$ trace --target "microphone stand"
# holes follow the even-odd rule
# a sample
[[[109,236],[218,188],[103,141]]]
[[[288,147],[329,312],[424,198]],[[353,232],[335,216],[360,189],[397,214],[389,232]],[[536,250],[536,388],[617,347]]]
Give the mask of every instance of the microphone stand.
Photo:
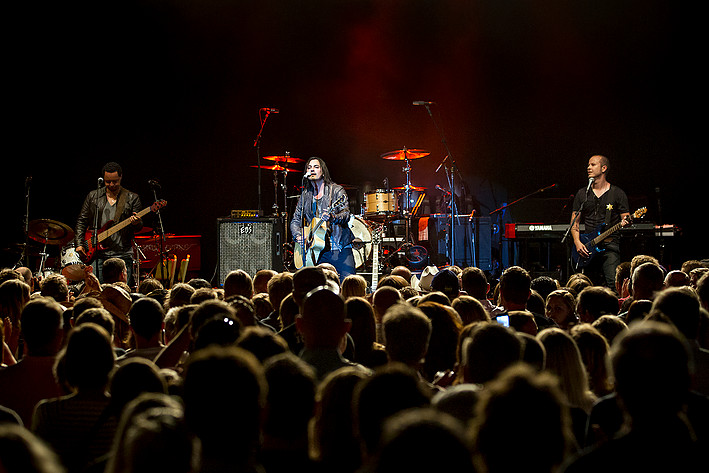
[[[171,279],[167,275],[167,261],[166,259],[167,255],[165,249],[165,234],[160,209],[156,209],[155,213],[156,213],[158,221],[158,234],[160,242],[160,257],[159,261],[160,273],[164,279],[163,286],[167,288],[169,284],[165,284]],[[154,181],[149,181],[153,194],[153,202],[158,202],[157,189],[161,188],[160,184]]]
[[[457,165],[450,150],[444,133],[431,111],[429,103],[423,103],[426,109],[433,122],[436,129],[441,137],[441,143],[443,144],[447,154],[443,161],[436,171],[437,172],[440,168],[442,164],[445,167],[451,193],[450,220],[448,242],[450,265],[455,265],[455,234],[456,230],[455,225],[455,216],[457,212],[455,201],[455,186],[454,188],[455,179],[454,174],[458,172]],[[450,160],[451,164],[450,175],[448,169],[445,164],[446,160]]]
[[[262,217],[262,200],[261,177],[261,167],[260,144],[265,125],[271,112],[268,108],[266,111],[265,117],[261,118],[261,110],[259,110],[259,115],[261,126],[253,145],[256,149],[257,159],[257,177],[258,181],[257,183],[258,205],[258,215]]]
[[[98,239],[99,221],[99,207],[100,189],[105,186],[104,178],[99,178],[98,180],[96,197],[95,202],[94,225],[91,240],[91,247],[97,250]],[[94,259],[95,268],[98,273],[98,263]]]
[[[13,268],[14,269],[18,268],[23,261],[25,262],[25,266],[29,268],[29,257],[27,254],[27,248],[29,244],[29,218],[30,196],[30,186],[32,178],[31,176],[28,176],[25,181],[25,213],[23,218],[24,241],[21,255],[17,262]]]

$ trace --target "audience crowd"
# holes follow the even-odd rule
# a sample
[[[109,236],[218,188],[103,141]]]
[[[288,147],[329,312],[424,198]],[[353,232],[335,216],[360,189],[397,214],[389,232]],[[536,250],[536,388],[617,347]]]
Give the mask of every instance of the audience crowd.
[[[475,267],[426,268],[420,279],[400,266],[381,278],[373,294],[361,274],[341,279],[331,264],[302,268],[294,272],[233,270],[216,288],[206,280],[196,279],[167,288],[155,279],[144,279],[136,289],[127,286],[124,262],[109,258],[103,267],[103,284],[88,270],[84,281],[70,283],[60,274],[36,280],[27,268],[0,270],[0,472],[129,473],[313,472],[362,473],[453,471],[483,472],[702,471],[709,460],[709,266],[706,261],[690,260],[669,272],[653,256],[639,255],[617,267],[615,288],[597,286],[581,273],[561,282],[546,276],[533,278],[523,267],[511,266],[496,279]]]

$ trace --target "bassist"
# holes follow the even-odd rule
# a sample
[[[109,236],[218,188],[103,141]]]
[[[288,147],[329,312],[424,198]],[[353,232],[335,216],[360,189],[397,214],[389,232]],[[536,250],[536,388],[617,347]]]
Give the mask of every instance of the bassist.
[[[343,187],[334,183],[330,177],[328,169],[324,161],[316,157],[308,159],[304,179],[307,179],[293,215],[290,225],[290,229],[297,245],[301,246],[307,243],[306,228],[314,221],[323,220],[322,245],[317,245],[316,264],[327,263],[333,264],[337,270],[341,281],[347,276],[355,273],[355,265],[352,244],[354,236],[348,225],[350,214],[347,204],[347,196]],[[330,208],[338,201],[346,203],[339,212],[336,205],[334,209]]]
[[[608,158],[597,154],[589,159],[587,170],[589,181],[588,187],[580,189],[576,194],[573,205],[571,233],[576,250],[581,258],[589,258],[593,256],[585,246],[579,228],[579,224],[584,223],[586,234],[602,228],[608,228],[621,222],[626,222],[629,215],[629,205],[627,195],[621,188],[610,184],[607,179],[610,164]],[[602,251],[591,259],[589,265],[584,268],[584,272],[593,280],[594,284],[604,285],[614,290],[615,286],[615,269],[620,263],[620,235],[616,232],[604,241],[598,244],[598,249]]]
[[[125,260],[128,273],[128,284],[133,288],[133,239],[134,233],[142,228],[143,222],[136,214],[141,208],[141,202],[139,196],[121,186],[122,174],[121,166],[114,162],[109,162],[103,167],[101,175],[105,186],[89,192],[85,199],[78,218],[75,233],[76,252],[85,261],[89,243],[85,241],[86,232],[101,229],[110,222],[120,222],[129,218],[130,224],[102,242],[102,248],[97,251],[91,263],[94,268],[94,272],[102,283],[102,265],[104,260],[113,257],[117,257]]]

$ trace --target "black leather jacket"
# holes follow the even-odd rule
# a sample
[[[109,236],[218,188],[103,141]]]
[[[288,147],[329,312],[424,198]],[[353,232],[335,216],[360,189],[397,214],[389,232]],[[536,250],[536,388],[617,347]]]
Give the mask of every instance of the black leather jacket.
[[[97,198],[98,196],[99,218],[99,231],[106,222],[101,222],[101,215],[108,204],[106,196],[106,189],[102,188],[93,190],[87,195],[84,202],[78,218],[75,230],[75,245],[86,247],[83,241],[87,230],[93,230]],[[143,224],[141,219],[140,223],[127,226],[112,237],[105,240],[101,244],[107,248],[106,252],[113,255],[131,253],[134,233],[142,228]],[[118,223],[129,218],[135,212],[142,210],[141,202],[138,195],[122,187],[119,193],[119,199],[121,194],[127,192],[125,205],[121,216],[114,217],[114,223]]]
[[[343,187],[334,183],[326,183],[322,199],[320,204],[323,209],[329,209],[331,203],[344,195],[345,199],[344,209],[342,211],[335,213],[330,212],[331,217],[327,225],[330,240],[341,248],[345,247],[353,241],[354,236],[349,226],[350,215],[346,193]],[[302,234],[303,225],[308,226],[314,217],[312,210],[313,196],[312,187],[308,186],[299,199],[290,224],[291,233],[295,239]]]

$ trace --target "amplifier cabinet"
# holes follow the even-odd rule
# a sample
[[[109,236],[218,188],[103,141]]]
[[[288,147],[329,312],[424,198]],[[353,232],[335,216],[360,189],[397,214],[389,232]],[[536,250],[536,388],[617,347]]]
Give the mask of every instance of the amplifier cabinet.
[[[261,217],[257,218],[218,219],[218,237],[219,285],[221,286],[229,272],[238,269],[244,270],[253,277],[257,271],[264,269],[271,269],[279,272],[283,272],[283,242],[284,234],[282,221],[277,218]]]

